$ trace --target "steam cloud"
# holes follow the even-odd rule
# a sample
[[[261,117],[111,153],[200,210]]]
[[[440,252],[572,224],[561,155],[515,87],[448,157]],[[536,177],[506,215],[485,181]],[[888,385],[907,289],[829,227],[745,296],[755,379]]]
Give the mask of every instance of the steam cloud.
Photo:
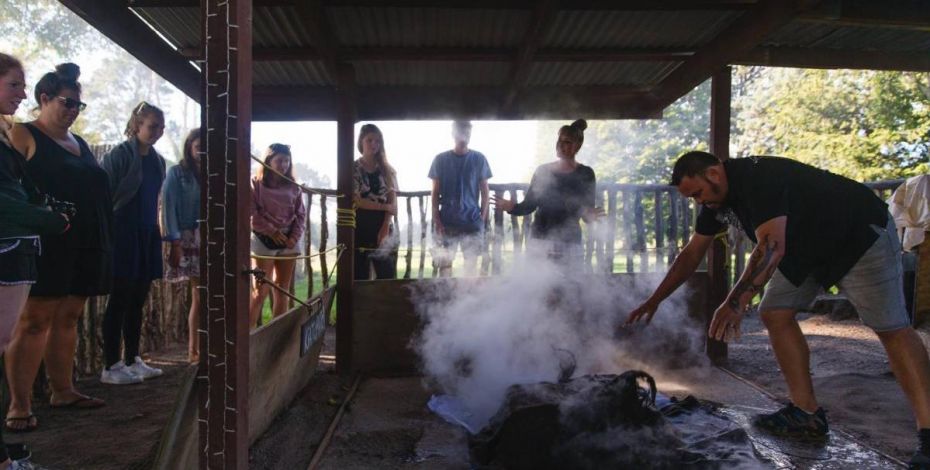
[[[655,372],[656,368],[697,366],[706,363],[701,351],[704,329],[687,315],[684,289],[663,303],[650,326],[616,331],[629,311],[646,299],[658,282],[657,276],[610,276],[586,273],[584,266],[548,260],[545,245],[531,243],[525,256],[515,261],[511,271],[501,276],[477,279],[442,280],[421,284],[413,294],[414,305],[426,325],[413,345],[421,357],[424,376],[443,392],[459,398],[473,414],[473,422],[483,425],[501,406],[508,387],[515,384],[555,381],[574,364],[574,375],[598,373],[620,373],[633,367]]]

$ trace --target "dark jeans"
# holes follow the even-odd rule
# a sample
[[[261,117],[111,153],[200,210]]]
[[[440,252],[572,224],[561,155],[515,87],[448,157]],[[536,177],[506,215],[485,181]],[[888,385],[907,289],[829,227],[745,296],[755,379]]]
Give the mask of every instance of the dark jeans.
[[[131,365],[139,354],[139,344],[140,340],[143,314],[143,307],[149,292],[151,281],[140,281],[115,279],[112,293],[109,298],[102,325],[103,343],[104,354],[107,367],[114,365],[120,360],[120,351],[121,339],[124,343],[124,357],[127,365]]]
[[[370,280],[370,269],[373,265],[375,272],[375,279],[395,279],[397,276],[397,252],[393,251],[386,255],[370,251],[362,250],[356,250],[354,262],[354,280]]]

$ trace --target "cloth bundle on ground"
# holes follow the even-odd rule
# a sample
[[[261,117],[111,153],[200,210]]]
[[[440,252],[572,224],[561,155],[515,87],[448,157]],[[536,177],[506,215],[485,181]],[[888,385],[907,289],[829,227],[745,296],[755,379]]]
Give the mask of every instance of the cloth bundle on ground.
[[[471,462],[481,468],[531,469],[640,468],[725,468],[736,464],[759,463],[748,436],[740,427],[718,415],[713,415],[712,406],[689,397],[681,401],[659,397],[664,406],[657,408],[655,382],[646,372],[629,371],[619,375],[588,375],[558,383],[542,383],[511,386],[503,405],[485,428],[469,439]],[[689,416],[701,422],[690,426],[701,428],[702,438],[694,439],[695,433],[688,430]]]

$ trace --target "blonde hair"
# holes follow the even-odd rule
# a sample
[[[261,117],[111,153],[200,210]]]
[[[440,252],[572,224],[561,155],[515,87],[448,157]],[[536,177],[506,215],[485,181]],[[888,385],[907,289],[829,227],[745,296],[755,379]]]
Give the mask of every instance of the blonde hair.
[[[362,142],[365,137],[370,134],[377,134],[381,141],[381,150],[374,155],[375,160],[383,171],[383,175],[390,190],[397,190],[396,173],[392,166],[388,162],[387,160],[383,134],[379,128],[373,124],[366,124],[361,127],[357,143],[358,152],[362,153]]]
[[[20,61],[16,58],[8,54],[0,53],[0,77],[6,76],[9,73],[14,70],[23,70],[23,67]],[[4,115],[0,115],[0,142],[8,146],[12,147],[9,136],[9,132],[12,127],[12,119],[9,117]]]
[[[137,135],[145,119],[152,116],[156,116],[164,122],[164,114],[161,109],[142,100],[134,109],[130,115],[124,133],[127,138],[131,138]]]

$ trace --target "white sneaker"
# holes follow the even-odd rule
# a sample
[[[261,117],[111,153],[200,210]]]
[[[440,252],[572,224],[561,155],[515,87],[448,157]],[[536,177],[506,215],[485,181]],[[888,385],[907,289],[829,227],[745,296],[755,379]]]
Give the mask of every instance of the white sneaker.
[[[133,364],[127,367],[131,373],[144,379],[148,379],[160,376],[163,374],[162,369],[151,367],[146,364],[139,356],[136,356]]]
[[[126,366],[123,361],[119,361],[108,369],[104,369],[101,374],[101,383],[119,385],[140,383],[143,381],[143,377],[134,373],[131,368]]]

